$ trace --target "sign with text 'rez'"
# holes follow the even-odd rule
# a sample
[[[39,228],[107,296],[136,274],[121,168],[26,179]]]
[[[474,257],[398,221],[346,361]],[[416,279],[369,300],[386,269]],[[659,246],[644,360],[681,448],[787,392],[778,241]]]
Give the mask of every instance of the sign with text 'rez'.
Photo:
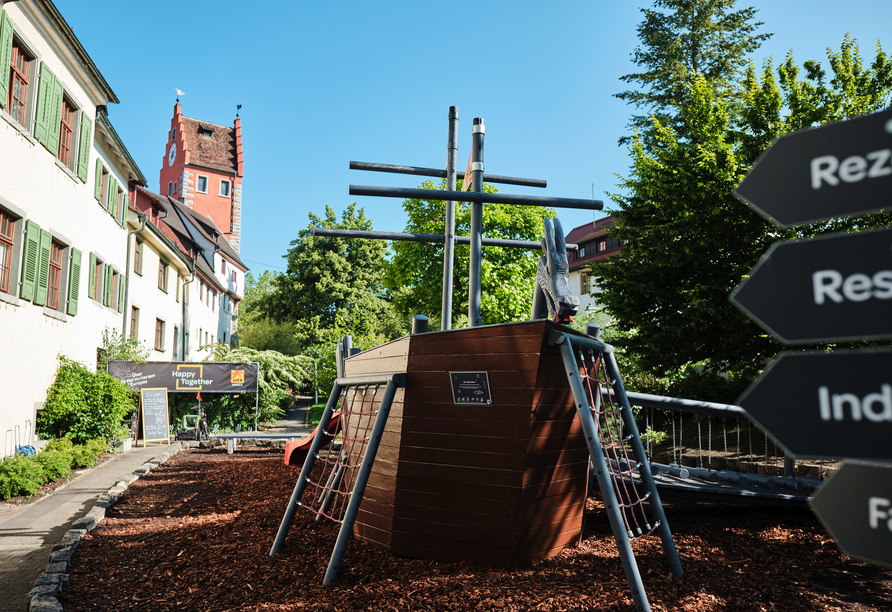
[[[140,424],[138,438],[145,442],[152,441],[169,441],[168,401],[166,388],[142,388],[140,392]]]
[[[455,372],[449,371],[450,381],[455,405],[479,405],[488,406],[492,405],[492,401],[488,376],[488,372],[484,371],[480,372]]]
[[[892,337],[892,230],[840,234],[807,240],[780,242],[773,245],[750,272],[750,276],[731,295],[731,300],[749,316],[780,341],[790,344],[856,340]]]
[[[892,108],[877,113],[782,136],[761,156],[734,194],[758,212],[780,227],[816,222],[836,217],[858,216],[892,206]]]
[[[841,468],[820,487],[809,503],[842,552],[851,557],[887,566],[892,568],[892,468],[862,463],[844,462]]]
[[[111,361],[108,365],[108,371],[111,376],[126,383],[134,390],[145,386],[162,387],[171,392],[236,393],[257,392],[259,363],[250,364],[219,362],[150,362],[139,364],[127,361]]]
[[[849,350],[830,353],[782,353],[744,393],[738,400],[738,404],[783,447],[796,457],[852,458],[874,460],[892,460],[892,351]]]

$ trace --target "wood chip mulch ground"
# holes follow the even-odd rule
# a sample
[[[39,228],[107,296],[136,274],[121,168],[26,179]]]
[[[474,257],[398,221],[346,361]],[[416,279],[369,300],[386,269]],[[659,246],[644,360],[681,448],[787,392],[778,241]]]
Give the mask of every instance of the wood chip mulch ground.
[[[299,511],[284,549],[272,559],[267,555],[300,468],[283,466],[281,451],[191,451],[178,455],[135,483],[77,549],[70,581],[61,598],[66,612],[96,610],[321,611],[496,610],[512,611],[633,610],[632,602],[605,513],[597,497],[589,498],[582,545],[526,568],[508,572],[472,563],[446,563],[395,557],[384,550],[351,539],[338,580],[326,587],[321,586],[338,527],[329,521],[315,522],[309,512]],[[683,580],[670,575],[657,537],[633,544],[653,611],[795,610],[892,611],[892,571],[844,557],[809,510],[736,505],[665,506],[685,572]]]

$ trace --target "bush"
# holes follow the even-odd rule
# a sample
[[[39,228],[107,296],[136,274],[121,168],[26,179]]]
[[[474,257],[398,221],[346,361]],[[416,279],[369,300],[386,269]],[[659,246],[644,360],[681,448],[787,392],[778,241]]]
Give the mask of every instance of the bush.
[[[47,481],[53,481],[70,475],[73,454],[62,450],[45,450],[37,455],[34,459],[40,466],[43,470]],[[77,447],[81,449],[86,447]]]
[[[83,443],[99,437],[112,438],[119,431],[126,416],[136,408],[127,384],[116,380],[105,372],[92,372],[83,365],[60,355],[60,364],[54,381],[48,390],[44,410],[37,415],[36,433],[54,438],[70,437],[74,443]]]
[[[33,495],[46,481],[46,477],[40,464],[30,457],[12,457],[0,463],[0,498],[6,499],[19,495]]]

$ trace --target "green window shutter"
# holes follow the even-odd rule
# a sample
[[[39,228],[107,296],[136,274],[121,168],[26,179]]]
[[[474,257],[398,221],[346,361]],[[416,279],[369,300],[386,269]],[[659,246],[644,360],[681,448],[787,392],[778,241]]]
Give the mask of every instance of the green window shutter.
[[[41,229],[37,224],[29,220],[26,222],[25,237],[25,241],[20,298],[27,300],[33,300],[35,291],[37,276]]]
[[[95,173],[94,198],[101,203],[102,191],[102,185],[103,165],[101,159],[96,158]]]
[[[130,203],[129,197],[129,193],[123,192],[122,196],[120,208],[120,212],[118,220],[121,227],[125,227]]]
[[[78,157],[77,174],[80,179],[86,184],[88,175],[88,166],[90,149],[90,145],[92,134],[92,122],[85,112],[81,111],[81,117],[80,136]]]
[[[119,313],[123,313],[124,305],[124,286],[125,278],[124,274],[118,274],[118,299],[117,310]]]
[[[50,151],[49,135],[52,130],[52,125],[51,116],[55,103],[53,97],[56,79],[52,71],[48,69],[45,63],[41,63],[37,103],[37,109],[34,136],[40,142]]]
[[[33,303],[36,305],[45,305],[47,301],[48,283],[52,236],[47,230],[41,230],[39,242],[39,257],[37,269],[37,279]]]
[[[58,156],[59,150],[59,143],[61,128],[61,120],[63,96],[63,90],[61,82],[54,77],[52,88],[52,95],[51,104],[48,108],[47,129],[47,141],[46,145],[48,149],[54,156]]]
[[[108,188],[108,192],[106,200],[106,209],[112,217],[115,217],[116,209],[116,201],[115,197],[117,194],[117,179],[112,175],[110,175]]]
[[[67,314],[74,316],[77,314],[79,287],[81,270],[81,265],[82,253],[76,249],[71,248],[71,258],[69,280],[68,293]]]
[[[105,264],[103,303],[106,307],[111,305],[112,289],[112,268],[110,264]]]
[[[10,75],[13,31],[11,22],[5,11],[0,8],[0,108],[6,108],[8,95],[8,87]]]
[[[95,299],[96,295],[96,291],[95,282],[96,255],[94,253],[90,253],[89,267],[87,272],[88,274],[88,297]]]

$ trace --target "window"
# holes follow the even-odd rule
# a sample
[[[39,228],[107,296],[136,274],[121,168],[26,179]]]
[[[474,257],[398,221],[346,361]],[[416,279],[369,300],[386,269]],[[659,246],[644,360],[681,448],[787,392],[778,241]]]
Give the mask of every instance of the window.
[[[207,345],[208,343],[209,335],[208,331],[205,331],[204,334],[204,344]]]
[[[159,261],[158,284],[158,288],[167,293],[167,285],[168,263],[162,260]]]
[[[173,335],[173,347],[172,345],[174,359],[176,359],[178,350],[179,350],[178,346],[179,340],[179,328],[175,325]]]
[[[203,282],[201,281],[200,280],[199,285],[200,301],[204,301],[204,291],[205,287]]]
[[[64,246],[54,240],[51,243],[49,266],[48,289],[47,301],[46,306],[55,310],[59,310],[59,301],[62,271],[62,259]]]
[[[164,346],[163,342],[164,338],[164,329],[165,321],[156,318],[155,329],[155,335],[154,346],[155,350],[162,351],[164,350]]]
[[[210,307],[211,305],[212,312],[216,312],[215,311],[217,296],[216,292],[211,292]]]
[[[123,291],[122,276],[119,272],[112,270],[111,288],[112,287],[109,305],[114,308],[117,308],[120,313],[123,309]]]
[[[12,262],[14,250],[16,220],[7,212],[0,208],[0,292],[9,293],[9,280],[12,275]]]
[[[590,293],[590,277],[586,274],[581,274],[581,294],[585,295]]]
[[[178,188],[178,181],[174,181],[173,184],[173,194],[175,194],[179,191]]]
[[[175,126],[172,130],[171,135],[171,142],[174,142],[176,138],[176,128]]]
[[[221,273],[225,275],[226,271],[226,261],[225,259],[221,259]]]
[[[138,274],[142,276],[142,261],[143,241],[137,239],[136,241],[134,254],[133,271]]]
[[[178,273],[177,275],[176,280],[176,293],[175,297],[177,303],[180,301],[181,279],[181,278]]]
[[[137,337],[138,331],[139,311],[138,307],[133,306],[131,309],[130,324],[130,337],[135,340]]]
[[[197,184],[196,191],[202,193],[207,193],[208,176],[198,175],[197,178]]]
[[[201,126],[198,130],[199,135],[204,137],[211,138],[213,133],[210,129],[203,126]]]
[[[81,253],[76,249],[71,248],[29,219],[25,224],[22,264],[20,298],[32,302],[36,305],[46,307],[73,315],[77,314],[78,295],[81,261]]]
[[[172,196],[173,194],[173,183],[169,181],[168,186],[168,190],[167,194],[168,196]]]
[[[219,195],[227,197],[230,195],[230,185],[231,185],[230,181],[225,179],[221,179],[220,186]]]
[[[601,240],[598,244],[598,252],[602,252],[607,250],[607,241],[605,240]]]
[[[7,93],[6,110],[14,120],[24,127],[26,126],[26,114],[27,98],[31,65],[34,59],[23,48],[19,42],[13,39],[11,51],[11,66]],[[6,28],[8,22],[3,22],[1,27]],[[0,21],[4,20],[6,16],[2,16]],[[11,28],[9,30],[11,36]]]
[[[67,99],[63,99],[62,104],[61,125],[60,132],[58,158],[65,166],[71,166],[72,139],[72,135],[74,124],[74,115],[75,111]]]

